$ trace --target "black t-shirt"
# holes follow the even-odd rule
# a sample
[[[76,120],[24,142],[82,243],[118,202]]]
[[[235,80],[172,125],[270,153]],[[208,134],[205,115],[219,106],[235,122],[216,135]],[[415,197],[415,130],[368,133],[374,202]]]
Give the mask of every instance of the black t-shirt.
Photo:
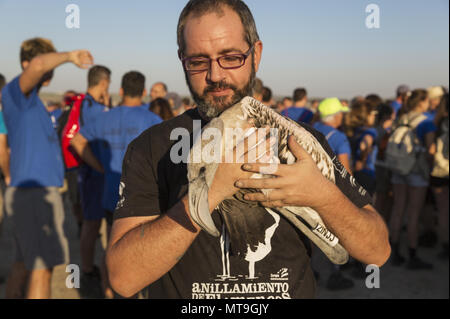
[[[245,211],[241,216],[250,215],[257,217],[258,222],[246,223],[245,217],[239,225],[242,229],[225,229],[224,219],[234,215],[221,216],[216,210],[212,216],[222,236],[215,238],[202,230],[180,261],[165,275],[148,287],[148,298],[186,298],[190,299],[243,298],[314,298],[316,286],[310,263],[310,241],[281,215],[267,211],[258,205],[238,206],[229,208]],[[114,215],[114,219],[142,216],[151,216],[163,214],[177,203],[188,192],[187,162],[173,163],[170,155],[172,146],[182,140],[180,136],[177,141],[169,139],[174,129],[184,133],[185,138],[189,137],[192,148],[194,120],[201,121],[202,128],[206,123],[199,116],[198,111],[193,109],[180,116],[150,128],[130,144],[124,159],[121,184],[121,197]],[[363,207],[371,201],[369,196],[345,170],[335,158],[336,185],[357,207]],[[309,131],[314,134],[332,158],[335,157],[323,136],[307,125],[302,125]]]

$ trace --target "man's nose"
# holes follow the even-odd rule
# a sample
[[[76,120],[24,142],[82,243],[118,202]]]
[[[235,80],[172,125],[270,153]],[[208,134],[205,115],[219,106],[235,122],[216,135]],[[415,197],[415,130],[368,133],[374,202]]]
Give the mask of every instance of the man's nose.
[[[214,60],[211,60],[211,61],[207,77],[208,77],[208,80],[215,83],[219,82],[223,80],[225,76],[224,69],[219,65],[218,61]]]

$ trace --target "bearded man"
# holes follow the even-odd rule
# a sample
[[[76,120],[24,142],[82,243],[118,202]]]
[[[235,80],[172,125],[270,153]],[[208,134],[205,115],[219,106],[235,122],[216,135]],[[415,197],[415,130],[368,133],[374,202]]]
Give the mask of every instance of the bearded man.
[[[124,162],[121,184],[121,197],[114,214],[114,222],[107,253],[107,263],[112,286],[119,294],[128,297],[147,287],[148,298],[312,298],[315,294],[315,282],[310,263],[310,246],[304,236],[284,218],[276,214],[265,213],[263,206],[282,206],[286,203],[315,208],[327,225],[340,239],[341,243],[353,257],[367,264],[383,265],[390,253],[387,231],[383,221],[370,204],[370,197],[353,187],[344,169],[336,173],[338,180],[335,185],[324,178],[307,152],[291,138],[288,145],[298,161],[292,165],[279,165],[275,178],[264,181],[249,178],[265,164],[244,165],[237,163],[220,163],[208,194],[208,203],[213,220],[222,232],[220,238],[211,237],[193,221],[189,212],[187,165],[171,160],[171,149],[179,140],[172,140],[174,129],[192,138],[194,134],[194,120],[201,121],[202,127],[246,96],[251,96],[255,76],[260,64],[263,46],[259,38],[251,11],[241,0],[190,0],[181,14],[178,25],[178,37],[179,55],[190,91],[198,108],[151,128],[130,144]],[[244,212],[250,214],[264,214],[262,225],[244,225],[241,233],[261,232],[262,241],[256,245],[248,244],[248,254],[243,254],[229,243],[234,241],[223,226],[223,218],[215,209],[221,202],[243,188],[262,189],[266,187],[277,190],[269,203],[261,193],[250,194],[248,200],[256,202]],[[323,136],[308,128],[326,149],[332,154]],[[249,263],[257,261],[254,270],[249,273]],[[264,253],[258,254],[258,249],[264,246]]]

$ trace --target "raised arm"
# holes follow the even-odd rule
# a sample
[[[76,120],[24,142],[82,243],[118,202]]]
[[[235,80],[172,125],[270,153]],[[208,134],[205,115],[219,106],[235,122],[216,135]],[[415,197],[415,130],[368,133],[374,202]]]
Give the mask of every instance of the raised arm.
[[[76,50],[71,52],[51,53],[43,54],[36,57],[31,60],[28,65],[26,65],[23,72],[20,77],[19,82],[20,87],[23,93],[27,95],[32,91],[35,86],[39,84],[44,75],[64,63],[70,62],[81,68],[85,69],[93,64],[93,59],[89,51],[85,50]]]

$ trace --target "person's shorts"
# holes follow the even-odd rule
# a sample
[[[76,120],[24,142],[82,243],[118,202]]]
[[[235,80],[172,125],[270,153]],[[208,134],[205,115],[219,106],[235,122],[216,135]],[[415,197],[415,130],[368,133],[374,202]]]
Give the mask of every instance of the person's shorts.
[[[62,198],[57,187],[25,188],[8,187],[5,194],[5,203],[9,224],[11,227],[13,238],[13,243],[15,250],[15,262],[24,262],[25,266],[27,270],[49,269],[61,264],[65,264],[69,262],[69,251],[68,242],[63,230],[64,216],[64,211]]]
[[[381,166],[376,166],[376,176],[375,180],[376,184],[376,190],[374,190],[378,193],[388,193],[391,189],[391,171],[385,167]]]
[[[439,188],[449,186],[449,178],[442,178],[431,176],[430,179],[430,184],[432,187]]]
[[[73,205],[78,204],[80,204],[80,195],[78,179],[79,174],[78,172],[78,168],[74,168],[67,171],[66,170],[65,176],[67,180],[69,198],[71,202]]]
[[[429,185],[429,181],[421,175],[412,173],[407,175],[400,175],[396,173],[392,173],[392,177],[391,180],[392,184],[409,185],[409,186],[418,187],[428,187]]]
[[[102,206],[103,189],[104,181],[104,176],[90,173],[86,174],[82,171],[80,171],[80,194],[83,217],[85,220],[96,221],[100,220],[105,217],[104,210]]]

